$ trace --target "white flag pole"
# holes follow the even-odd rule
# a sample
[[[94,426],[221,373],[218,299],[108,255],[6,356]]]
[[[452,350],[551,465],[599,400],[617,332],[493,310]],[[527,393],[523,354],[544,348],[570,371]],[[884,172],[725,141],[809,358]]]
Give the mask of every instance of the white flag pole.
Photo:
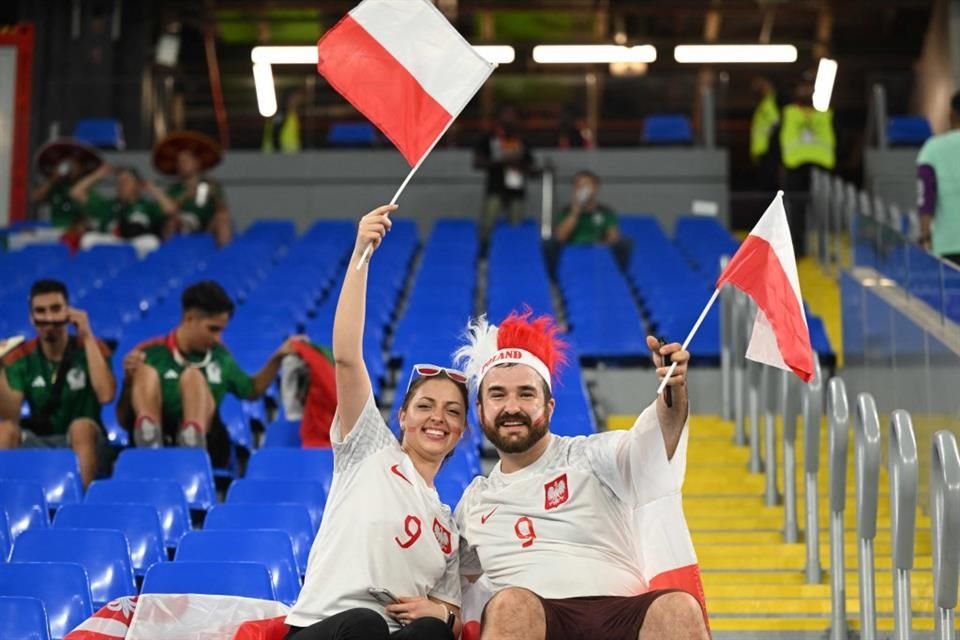
[[[708,302],[702,311],[699,317],[690,331],[682,345],[681,349],[686,350],[718,296],[720,292],[720,288],[716,288]],[[657,391],[657,396],[661,395],[677,366],[677,362],[673,362],[670,367],[666,375],[662,381]]]

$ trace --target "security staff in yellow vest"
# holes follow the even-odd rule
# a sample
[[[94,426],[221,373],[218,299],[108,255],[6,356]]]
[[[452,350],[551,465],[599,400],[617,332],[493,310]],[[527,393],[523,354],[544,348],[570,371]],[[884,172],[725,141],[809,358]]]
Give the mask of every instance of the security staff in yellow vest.
[[[806,252],[806,206],[808,200],[812,168],[817,167],[830,171],[834,169],[836,162],[836,143],[833,125],[833,114],[831,110],[820,112],[812,107],[813,84],[805,80],[798,85],[795,91],[794,102],[783,109],[780,132],[781,159],[785,172],[785,188],[788,198],[788,215],[796,256],[801,258]]]
[[[752,90],[759,101],[752,115],[750,138],[750,155],[757,172],[756,189],[763,191],[771,191],[778,187],[779,152],[778,129],[780,122],[780,107],[774,85],[767,78],[757,77],[752,82]]]

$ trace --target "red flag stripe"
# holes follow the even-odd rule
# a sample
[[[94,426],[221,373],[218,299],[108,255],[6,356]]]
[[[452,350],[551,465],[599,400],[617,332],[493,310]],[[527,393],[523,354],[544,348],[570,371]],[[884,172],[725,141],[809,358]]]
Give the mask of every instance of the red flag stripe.
[[[425,155],[453,118],[423,87],[409,71],[358,23],[348,14],[318,42],[318,71],[330,84],[384,133],[399,150],[412,167]]]
[[[806,383],[812,379],[814,370],[808,330],[804,322],[803,311],[798,302],[797,297],[780,261],[773,248],[765,239],[752,234],[747,237],[718,280],[718,288],[728,282],[750,296],[764,313],[773,329],[784,363]]]

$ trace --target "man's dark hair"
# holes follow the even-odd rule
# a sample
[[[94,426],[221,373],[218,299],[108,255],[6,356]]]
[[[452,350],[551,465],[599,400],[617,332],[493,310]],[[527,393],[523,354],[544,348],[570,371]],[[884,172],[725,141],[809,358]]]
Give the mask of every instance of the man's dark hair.
[[[140,184],[143,180],[142,176],[139,170],[135,167],[131,165],[123,165],[115,168],[115,175],[119,175],[121,173],[128,173]]]
[[[956,117],[960,118],[960,91],[958,91],[952,96],[951,103],[951,108],[952,112]]]
[[[36,297],[40,295],[52,293],[61,293],[65,301],[69,302],[69,297],[67,288],[63,282],[52,279],[42,279],[34,282],[30,290],[29,298],[31,302]]]
[[[574,174],[574,181],[581,177],[587,178],[594,182],[594,184],[599,185],[601,181],[598,175],[591,171],[585,169],[581,169]]]
[[[183,313],[190,311],[198,311],[205,315],[217,315],[225,313],[232,317],[235,309],[235,305],[221,285],[214,281],[209,280],[196,283],[184,289],[181,299]]]

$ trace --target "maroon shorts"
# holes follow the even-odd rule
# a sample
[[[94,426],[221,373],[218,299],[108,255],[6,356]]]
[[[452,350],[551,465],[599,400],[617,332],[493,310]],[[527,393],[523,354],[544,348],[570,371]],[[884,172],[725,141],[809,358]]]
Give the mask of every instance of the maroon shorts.
[[[648,610],[654,601],[660,596],[678,591],[674,589],[653,590],[637,596],[596,596],[555,599],[540,598],[545,613],[546,629],[546,640],[636,640]]]

